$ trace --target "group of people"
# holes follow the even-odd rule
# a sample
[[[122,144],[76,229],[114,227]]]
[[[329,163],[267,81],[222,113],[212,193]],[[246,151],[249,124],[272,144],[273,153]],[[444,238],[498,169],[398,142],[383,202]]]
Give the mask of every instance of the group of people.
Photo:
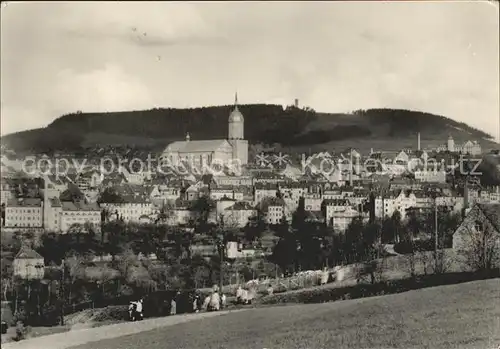
[[[142,298],[137,301],[133,302],[135,301],[130,302],[129,307],[129,317],[130,321],[139,321],[143,319],[143,300]]]
[[[213,289],[211,294],[206,296],[203,304],[202,309],[209,311],[216,311],[220,310],[226,306],[226,295],[221,293],[218,286],[214,285]]]
[[[192,306],[192,311],[197,313],[203,310],[206,311],[218,311],[225,307],[226,307],[226,295],[221,293],[218,286],[215,285],[210,295],[206,296],[202,303],[200,295],[197,291],[193,297]],[[137,301],[130,302],[129,307],[129,317],[130,321],[139,321],[144,318],[143,311],[143,300],[142,298]],[[177,292],[170,302],[170,315],[177,315],[177,303],[180,299],[180,292]]]

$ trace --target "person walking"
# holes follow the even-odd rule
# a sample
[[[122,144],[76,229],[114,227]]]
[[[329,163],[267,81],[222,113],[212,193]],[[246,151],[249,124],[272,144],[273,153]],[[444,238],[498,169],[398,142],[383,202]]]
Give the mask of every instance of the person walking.
[[[131,301],[129,305],[128,312],[129,310],[129,320],[131,321],[135,321],[136,319],[137,303],[135,301]]]
[[[200,298],[198,294],[195,294],[193,301],[193,312],[198,313],[200,309]]]
[[[143,319],[143,299],[141,298],[136,304],[136,316],[135,314],[136,320],[140,320],[139,321]]]
[[[221,298],[219,293],[218,290],[217,290],[213,292],[210,299],[209,307],[209,311],[216,311],[220,310],[220,308]]]
[[[170,315],[176,315],[176,309],[177,303],[175,297],[173,297],[171,301],[171,304]]]

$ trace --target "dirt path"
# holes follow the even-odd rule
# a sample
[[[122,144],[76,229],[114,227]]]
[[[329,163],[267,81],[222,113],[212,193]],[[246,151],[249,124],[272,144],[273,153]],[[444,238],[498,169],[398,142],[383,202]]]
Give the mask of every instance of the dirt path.
[[[70,347],[102,340],[105,339],[111,339],[127,335],[134,334],[159,328],[205,318],[218,316],[230,313],[243,311],[246,309],[240,309],[236,310],[229,310],[217,312],[213,312],[193,314],[186,314],[161,318],[147,319],[140,322],[131,322],[115,324],[96,328],[75,330],[26,340],[22,341],[2,344],[2,349],[65,349]]]

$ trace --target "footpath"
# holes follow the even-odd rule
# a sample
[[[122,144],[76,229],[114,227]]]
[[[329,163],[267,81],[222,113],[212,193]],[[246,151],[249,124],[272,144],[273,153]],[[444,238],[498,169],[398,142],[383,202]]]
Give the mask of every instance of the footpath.
[[[238,309],[236,310],[229,310],[214,312],[207,312],[192,314],[184,314],[159,318],[146,319],[139,322],[129,322],[103,326],[94,328],[72,330],[68,332],[60,333],[24,340],[17,342],[11,342],[2,344],[2,349],[65,349],[76,346],[106,339],[110,339],[165,327],[196,320],[213,317],[246,310],[247,309]]]

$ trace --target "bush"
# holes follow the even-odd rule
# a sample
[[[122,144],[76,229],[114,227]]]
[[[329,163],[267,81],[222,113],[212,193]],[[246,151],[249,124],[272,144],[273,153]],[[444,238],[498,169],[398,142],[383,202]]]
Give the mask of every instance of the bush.
[[[25,323],[27,318],[27,317],[26,313],[24,309],[20,309],[22,310],[19,310],[14,314],[11,325],[16,326],[20,322]]]
[[[18,321],[16,325],[16,335],[13,339],[15,340],[13,341],[19,341],[23,340],[27,338],[29,333],[31,329],[28,325],[28,327],[25,327],[23,322],[22,321]]]
[[[430,239],[428,240],[424,240],[406,241],[402,241],[394,245],[394,251],[401,254],[409,254],[413,252],[422,251],[433,251],[435,247],[434,242],[434,241]]]
[[[124,305],[122,306],[110,306],[103,309],[93,318],[94,321],[99,322],[120,320],[127,320],[128,318],[128,306]]]
[[[429,275],[422,276],[415,278],[393,280],[386,282],[380,282],[373,284],[360,284],[353,286],[338,288],[315,288],[266,296],[261,299],[261,303],[266,304],[299,303],[320,303],[340,300],[361,298],[389,294],[393,294],[421,288],[462,283],[477,280],[500,277],[500,270],[495,273],[486,274],[466,272]]]

